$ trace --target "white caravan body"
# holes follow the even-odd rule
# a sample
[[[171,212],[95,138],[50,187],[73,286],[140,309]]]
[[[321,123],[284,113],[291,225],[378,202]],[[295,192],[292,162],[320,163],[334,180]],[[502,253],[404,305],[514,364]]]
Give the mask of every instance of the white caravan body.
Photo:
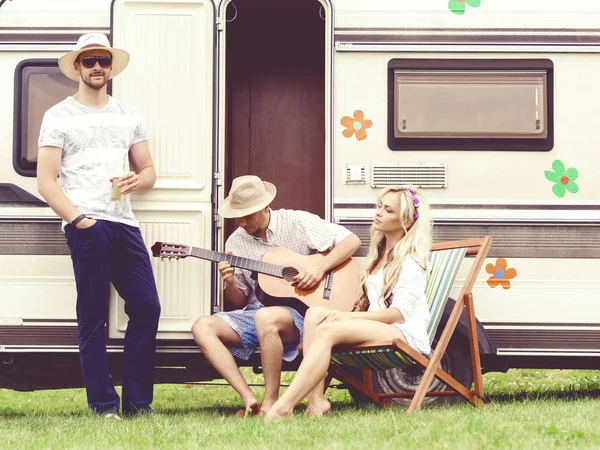
[[[57,69],[56,59],[74,48],[78,36],[86,32],[100,32],[131,53],[131,65],[112,82],[111,95],[137,107],[147,123],[158,182],[151,191],[131,198],[146,244],[167,241],[220,251],[231,228],[215,214],[234,176],[253,172],[279,186],[276,207],[307,209],[348,227],[364,241],[357,258],[365,255],[377,194],[387,185],[412,184],[422,188],[432,206],[436,241],[493,235],[492,250],[473,291],[486,370],[514,367],[597,367],[600,350],[600,204],[598,103],[600,99],[600,4],[586,0],[471,1],[441,0],[402,2],[395,0],[221,0],[100,0],[86,3],[73,0],[0,0],[0,163],[0,351],[6,367],[27,363],[28,353],[41,361],[77,354],[76,293],[70,257],[58,219],[37,193],[35,173],[39,124],[44,111],[77,89]],[[162,306],[158,337],[159,363],[165,367],[188,367],[180,380],[209,378],[215,374],[192,375],[199,353],[189,333],[195,319],[222,309],[220,283],[213,264],[197,259],[167,262],[152,258]],[[109,352],[120,355],[128,319],[118,294],[112,289],[107,330]],[[3,386],[27,389],[61,384],[20,382],[17,370],[1,377]]]

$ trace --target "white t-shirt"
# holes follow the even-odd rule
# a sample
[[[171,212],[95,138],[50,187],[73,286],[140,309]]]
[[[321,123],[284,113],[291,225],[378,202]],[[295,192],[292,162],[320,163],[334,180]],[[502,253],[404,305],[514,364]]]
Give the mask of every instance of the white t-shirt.
[[[38,143],[38,147],[49,146],[58,147],[63,150],[58,182],[68,198],[80,211],[89,217],[123,223],[132,226],[139,226],[132,212],[129,195],[125,195],[122,202],[110,201],[111,178],[122,175],[130,171],[128,154],[131,146],[148,138],[146,128],[141,117],[133,107],[111,97],[104,108],[96,110],[81,104],[71,97],[66,99],[48,110],[43,119]],[[63,228],[67,223],[63,221]]]
[[[307,255],[330,250],[345,238],[351,234],[349,230],[338,224],[327,222],[316,215],[305,211],[279,209],[275,210],[270,209],[270,220],[266,233],[268,242],[247,233],[243,228],[239,228],[231,234],[225,245],[226,251],[231,251],[233,255],[261,261],[266,251],[273,247],[283,247],[291,250],[301,255]],[[256,295],[257,281],[252,278],[252,272],[248,270],[236,269],[234,273],[235,284],[242,290],[247,297],[249,306],[262,306]]]
[[[397,308],[402,314],[405,319],[405,323],[392,323],[403,332],[409,345],[423,354],[429,354],[431,350],[427,329],[430,318],[425,292],[428,275],[421,265],[411,258],[407,258],[403,263],[398,280],[393,290],[391,307]],[[367,293],[370,303],[368,311],[378,311],[386,308],[383,297],[384,279],[384,270],[380,269],[377,273],[368,276],[366,282]]]

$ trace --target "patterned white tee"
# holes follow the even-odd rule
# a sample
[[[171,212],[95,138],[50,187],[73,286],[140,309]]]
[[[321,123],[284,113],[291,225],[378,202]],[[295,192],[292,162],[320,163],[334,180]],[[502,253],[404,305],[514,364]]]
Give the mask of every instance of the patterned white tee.
[[[307,255],[330,250],[341,241],[352,233],[349,230],[338,224],[326,222],[316,215],[309,212],[283,209],[275,210],[270,209],[270,221],[266,233],[268,242],[249,234],[241,227],[232,233],[225,245],[226,251],[231,251],[233,255],[256,260],[261,260],[267,250],[273,247],[284,247],[302,255]],[[244,293],[247,297],[249,306],[256,307],[262,305],[256,295],[257,280],[253,279],[251,271],[236,268],[234,274],[235,283]]]
[[[62,157],[59,175],[59,183],[68,198],[80,211],[89,217],[122,223],[133,226],[139,226],[132,212],[129,195],[125,195],[122,202],[110,201],[111,178],[122,175],[130,170],[128,154],[131,146],[148,138],[146,128],[141,117],[133,107],[111,97],[104,108],[96,110],[81,104],[71,97],[66,99],[48,110],[45,114],[42,122],[38,147],[49,146],[62,148]],[[63,228],[67,223],[63,221]]]

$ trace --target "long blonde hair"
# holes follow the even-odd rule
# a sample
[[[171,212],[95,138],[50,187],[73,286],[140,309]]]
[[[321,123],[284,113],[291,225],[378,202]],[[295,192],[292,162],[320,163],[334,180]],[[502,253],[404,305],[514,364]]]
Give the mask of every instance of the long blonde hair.
[[[391,305],[393,289],[398,280],[403,263],[406,258],[413,258],[426,270],[432,239],[432,225],[429,207],[421,193],[411,186],[390,186],[383,190],[377,200],[378,205],[386,194],[392,192],[397,193],[399,200],[399,217],[405,234],[395,245],[384,268],[384,285],[382,297],[387,308]],[[362,274],[362,291],[361,298],[355,303],[355,310],[368,310],[369,303],[366,286],[366,279],[385,255],[386,239],[384,233],[371,227],[370,238],[370,245],[366,260],[365,268]],[[408,229],[404,225],[408,223]]]

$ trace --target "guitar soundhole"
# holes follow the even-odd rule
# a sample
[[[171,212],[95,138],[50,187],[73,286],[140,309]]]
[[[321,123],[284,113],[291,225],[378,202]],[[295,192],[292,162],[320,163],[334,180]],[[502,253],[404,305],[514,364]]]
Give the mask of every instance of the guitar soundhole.
[[[282,272],[283,274],[283,278],[290,283],[293,282],[293,278],[299,273],[299,271],[293,267],[284,267]]]

